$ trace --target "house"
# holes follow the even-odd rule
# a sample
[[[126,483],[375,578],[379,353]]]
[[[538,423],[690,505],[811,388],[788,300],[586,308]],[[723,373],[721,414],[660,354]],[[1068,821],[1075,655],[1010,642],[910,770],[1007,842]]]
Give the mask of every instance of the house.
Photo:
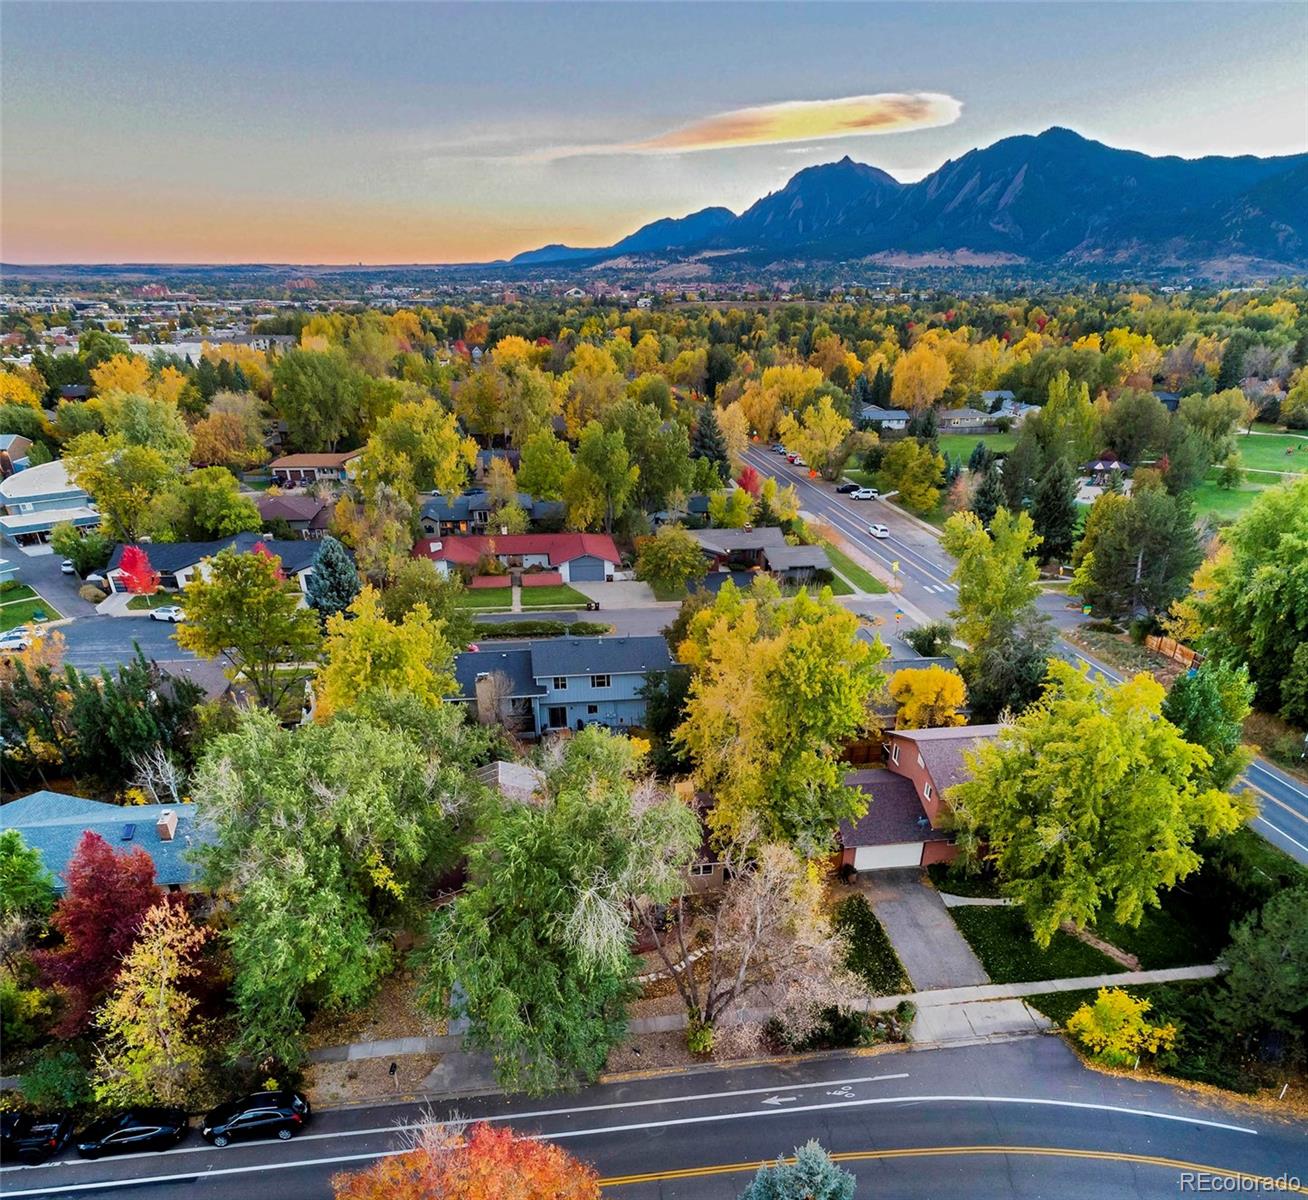
[[[472,489],[459,496],[451,497],[436,495],[422,505],[420,521],[422,529],[428,537],[443,537],[468,533],[483,534],[487,532],[490,518],[491,501],[488,493],[482,489]],[[525,493],[518,493],[516,499],[518,504],[528,515],[533,524],[551,522],[562,523],[566,508],[561,501],[537,500]]]
[[[480,649],[459,654],[453,666],[460,692],[449,699],[472,705],[482,724],[500,723],[524,736],[539,737],[551,731],[574,730],[593,724],[622,729],[642,726],[646,706],[641,693],[648,673],[669,670],[675,665],[662,636],[614,637],[557,637],[510,643],[484,643]]]
[[[656,529],[665,524],[683,523],[688,521],[694,524],[707,524],[711,497],[704,493],[694,493],[686,497],[684,511],[660,510],[650,514],[651,525]]]
[[[337,485],[344,483],[351,473],[350,464],[362,454],[361,450],[332,453],[303,453],[287,455],[273,460],[268,467],[276,484],[282,487],[306,487],[319,481]]]
[[[979,395],[980,406],[987,412],[995,414],[1005,406],[1017,403],[1015,395],[1011,390],[1005,389],[981,391]]]
[[[941,430],[962,431],[987,431],[995,428],[995,418],[988,414],[969,407],[963,407],[957,409],[943,410],[937,414],[938,426]]]
[[[28,456],[32,443],[26,436],[13,433],[0,433],[0,476],[8,476],[28,466]]]
[[[96,832],[118,852],[143,849],[154,862],[156,883],[172,891],[191,887],[199,873],[188,852],[209,840],[196,821],[194,806],[187,804],[156,804],[125,806],[42,790],[0,806],[0,829],[17,829],[27,846],[39,853],[46,868],[55,876],[55,892],[62,893],[65,886],[63,876],[85,831]]]
[[[309,539],[321,538],[330,525],[333,507],[330,501],[301,494],[269,495],[260,493],[254,501],[264,522],[283,521],[302,538]]]
[[[1032,412],[1038,411],[1039,406],[1025,403],[1017,400],[1011,391],[999,390],[980,393],[981,407],[990,413],[992,420],[1006,420],[1015,426],[1021,425]]]
[[[859,871],[928,865],[952,860],[957,852],[948,829],[948,806],[943,797],[947,789],[970,778],[964,755],[983,741],[996,738],[1002,727],[994,724],[918,730],[890,730],[886,732],[886,768],[851,772],[845,782],[867,792],[870,798],[868,812],[857,822],[843,821],[839,828],[839,865]]]
[[[874,405],[865,405],[860,411],[859,415],[860,421],[863,425],[871,425],[879,427],[882,431],[902,431],[906,429],[910,416],[907,411],[900,409],[887,409]]]
[[[1180,393],[1168,391],[1155,391],[1151,394],[1171,413],[1175,413],[1178,410],[1181,399]]]
[[[232,546],[240,553],[252,552],[256,545],[261,545],[271,554],[280,559],[283,572],[295,580],[301,591],[305,591],[319,547],[311,540],[266,539],[258,534],[246,532],[225,539],[201,542],[153,543],[142,547],[146,552],[153,570],[158,572],[160,590],[183,592],[209,558]],[[128,591],[121,569],[121,561],[126,546],[120,543],[115,548],[104,574],[111,592],[122,593]]]
[[[830,559],[825,548],[817,545],[794,546],[787,543],[783,532],[776,526],[761,526],[756,528],[691,530],[689,534],[696,539],[711,562],[713,571],[756,569],[766,570],[784,582],[803,583],[813,578],[815,571],[831,571]]]
[[[622,561],[611,536],[586,533],[537,533],[517,535],[469,535],[424,539],[417,542],[413,552],[415,557],[429,557],[444,575],[459,567],[472,574],[483,557],[494,558],[506,568],[517,570],[537,569],[556,571],[562,583],[585,582],[605,582]]]
[[[96,527],[101,517],[91,505],[88,493],[69,480],[65,464],[60,459],[15,472],[0,481],[0,535],[19,546],[34,546],[48,542],[52,529],[56,524],[67,522],[81,528]]]

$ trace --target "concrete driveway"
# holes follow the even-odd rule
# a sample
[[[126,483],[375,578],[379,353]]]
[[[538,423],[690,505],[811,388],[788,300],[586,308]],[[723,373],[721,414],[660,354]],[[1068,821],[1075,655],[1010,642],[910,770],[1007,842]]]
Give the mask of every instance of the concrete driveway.
[[[916,990],[921,991],[989,983],[989,977],[954,923],[938,893],[923,882],[920,871],[913,869],[866,872],[860,876],[856,885],[861,890],[884,927]]]

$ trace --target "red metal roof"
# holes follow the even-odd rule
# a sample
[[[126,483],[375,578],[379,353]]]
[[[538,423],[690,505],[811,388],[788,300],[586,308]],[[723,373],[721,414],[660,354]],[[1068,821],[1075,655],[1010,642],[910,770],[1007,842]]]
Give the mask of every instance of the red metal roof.
[[[415,544],[413,555],[460,564],[474,565],[486,552],[498,556],[547,555],[550,565],[554,566],[584,556],[591,556],[616,564],[620,562],[620,556],[612,538],[606,534],[583,533],[538,533],[518,535],[464,535],[422,539]]]

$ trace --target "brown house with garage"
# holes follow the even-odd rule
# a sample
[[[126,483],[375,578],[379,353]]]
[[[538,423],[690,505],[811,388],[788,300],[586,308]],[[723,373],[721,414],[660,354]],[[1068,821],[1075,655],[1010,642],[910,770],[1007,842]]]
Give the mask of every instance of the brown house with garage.
[[[846,777],[846,783],[869,794],[868,812],[857,822],[842,821],[838,833],[839,845],[838,866],[859,871],[921,866],[950,861],[958,854],[948,827],[948,803],[942,798],[947,789],[971,777],[964,756],[981,742],[995,738],[1003,727],[996,724],[920,730],[892,730],[885,733],[886,767],[855,771]]]

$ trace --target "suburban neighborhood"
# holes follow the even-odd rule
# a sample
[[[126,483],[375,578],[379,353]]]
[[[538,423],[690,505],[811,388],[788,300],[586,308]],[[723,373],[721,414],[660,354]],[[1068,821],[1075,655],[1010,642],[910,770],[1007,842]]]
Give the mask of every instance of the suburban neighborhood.
[[[1008,14],[986,5],[336,5],[72,6],[5,0],[4,260],[0,267],[0,1195],[339,1200],[814,1200],[1308,1194],[1308,247],[1303,13],[1282,4],[1137,6]]]

